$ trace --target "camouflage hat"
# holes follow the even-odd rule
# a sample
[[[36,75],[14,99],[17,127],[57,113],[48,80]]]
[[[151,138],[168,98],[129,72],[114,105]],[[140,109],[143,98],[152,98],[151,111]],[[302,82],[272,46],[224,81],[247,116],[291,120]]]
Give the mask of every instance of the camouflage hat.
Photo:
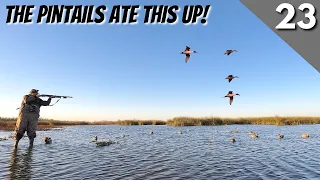
[[[33,89],[32,89],[30,90],[30,94],[36,93],[37,95],[39,90]]]

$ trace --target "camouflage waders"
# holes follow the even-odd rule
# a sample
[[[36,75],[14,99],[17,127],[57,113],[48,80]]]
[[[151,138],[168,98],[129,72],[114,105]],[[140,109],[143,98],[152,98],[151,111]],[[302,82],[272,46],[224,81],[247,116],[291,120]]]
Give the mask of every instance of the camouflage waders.
[[[16,138],[15,145],[16,148],[20,140],[23,136],[26,131],[29,139],[29,147],[33,147],[34,138],[36,138],[36,131],[38,126],[38,122],[40,115],[40,107],[43,106],[47,106],[51,103],[51,98],[50,98],[46,101],[44,101],[38,97],[33,96],[29,95],[25,95],[23,98],[18,118],[16,124],[15,131],[16,133],[15,140]],[[31,90],[29,94],[38,92],[35,90]]]

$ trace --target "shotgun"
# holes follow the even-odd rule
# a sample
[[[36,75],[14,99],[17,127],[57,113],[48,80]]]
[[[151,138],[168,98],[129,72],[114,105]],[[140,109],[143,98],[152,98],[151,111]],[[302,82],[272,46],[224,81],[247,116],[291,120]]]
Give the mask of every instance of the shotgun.
[[[61,98],[65,99],[70,98],[74,98],[71,96],[63,96],[57,95],[45,94],[41,94],[37,96],[40,97],[47,97],[56,98],[60,98],[53,104],[48,106],[52,106],[59,102],[59,101]],[[16,109],[17,110],[21,109],[20,108],[20,107]]]
[[[63,99],[70,98],[74,98],[70,96],[62,96],[58,95],[44,94],[40,94],[39,97],[46,97],[59,98],[65,98]]]

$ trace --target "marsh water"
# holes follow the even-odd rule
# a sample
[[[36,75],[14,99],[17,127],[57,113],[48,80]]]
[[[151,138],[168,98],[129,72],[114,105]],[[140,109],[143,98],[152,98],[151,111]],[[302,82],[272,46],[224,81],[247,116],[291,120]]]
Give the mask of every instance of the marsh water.
[[[28,150],[28,137],[22,139],[17,150],[13,150],[13,140],[0,141],[0,179],[54,179],[117,179],[122,180],[137,179],[141,180],[154,179],[193,179],[197,180],[204,179],[252,179],[256,180],[263,179],[320,179],[320,125],[278,126],[256,125],[203,126],[193,127],[145,126],[70,126],[60,130],[38,131],[33,150]],[[96,135],[100,138],[109,138],[118,142],[108,146],[98,147],[91,142],[91,137]],[[43,136],[50,136],[53,144],[43,144]],[[255,139],[251,138],[247,131],[259,132],[259,137]],[[305,139],[301,138],[302,133],[309,133],[311,138]],[[12,132],[0,132],[0,137],[7,136]],[[280,140],[275,136],[279,133],[285,137]],[[233,143],[229,141],[232,136],[237,140]],[[236,128],[240,133],[232,133]],[[154,133],[152,135],[148,134],[151,129]],[[124,138],[122,134],[128,134]],[[182,134],[177,133],[181,130]]]

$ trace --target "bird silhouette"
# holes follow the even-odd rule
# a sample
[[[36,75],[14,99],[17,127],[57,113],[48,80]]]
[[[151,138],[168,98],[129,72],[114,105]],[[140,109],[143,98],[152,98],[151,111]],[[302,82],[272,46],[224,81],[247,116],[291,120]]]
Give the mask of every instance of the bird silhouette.
[[[184,51],[179,54],[185,54],[186,56],[185,62],[187,63],[189,59],[191,54],[193,53],[197,53],[197,51],[192,51],[191,52],[190,47],[186,46],[186,47],[185,51]]]

